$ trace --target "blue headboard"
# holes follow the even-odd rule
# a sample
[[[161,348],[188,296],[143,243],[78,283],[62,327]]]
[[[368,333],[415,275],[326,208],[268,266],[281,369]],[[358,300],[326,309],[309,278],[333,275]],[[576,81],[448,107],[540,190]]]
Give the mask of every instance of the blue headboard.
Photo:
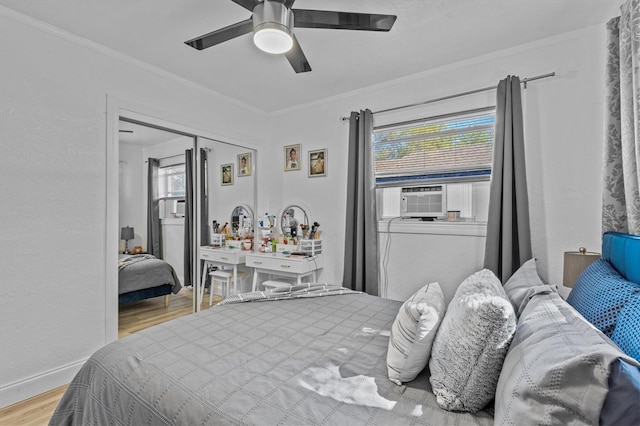
[[[602,258],[607,261],[622,275],[628,280],[640,285],[640,236],[615,232],[605,232],[603,236],[602,245]]]

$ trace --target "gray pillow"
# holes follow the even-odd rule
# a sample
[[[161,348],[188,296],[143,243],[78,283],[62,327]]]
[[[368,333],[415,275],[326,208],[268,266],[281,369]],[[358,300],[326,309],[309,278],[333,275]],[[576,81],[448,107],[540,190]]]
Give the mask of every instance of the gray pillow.
[[[539,294],[531,298],[519,318],[517,331],[505,360],[496,391],[495,424],[506,425],[539,424],[599,424],[600,413],[609,391],[608,379],[611,374],[611,367],[618,358],[635,367],[640,364],[620,351],[605,335],[589,323],[555,292]],[[632,398],[628,393],[627,399]]]
[[[470,276],[461,283],[448,307],[433,344],[429,365],[431,374],[430,381],[439,406],[444,409],[454,411],[477,412],[487,405],[494,397],[496,386],[504,358],[516,328],[516,314],[498,278],[489,270],[485,269]]]
[[[530,288],[544,285],[537,272],[536,263],[535,259],[533,258],[524,263],[509,279],[504,285],[504,289],[517,314],[521,305],[525,299]]]
[[[411,296],[400,308],[392,327],[389,340],[387,355],[387,362],[388,376],[391,381],[399,385],[412,380],[426,367],[431,351],[432,343],[445,312],[445,300],[438,282],[426,285]]]

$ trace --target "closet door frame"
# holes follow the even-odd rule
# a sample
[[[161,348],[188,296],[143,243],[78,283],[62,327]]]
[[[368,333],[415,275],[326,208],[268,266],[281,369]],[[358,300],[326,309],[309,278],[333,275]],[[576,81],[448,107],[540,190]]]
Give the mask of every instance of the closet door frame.
[[[199,193],[200,181],[198,166],[200,156],[198,138],[200,137],[253,150],[255,157],[253,166],[257,169],[258,150],[255,145],[235,140],[164,118],[175,115],[167,111],[158,111],[153,107],[113,95],[107,94],[106,101],[106,168],[105,245],[104,262],[105,318],[104,345],[118,339],[118,272],[116,267],[118,259],[119,231],[119,122],[122,118],[194,137],[194,196]],[[201,272],[199,258],[200,235],[199,212],[199,201],[197,196],[194,208],[194,255],[192,268],[194,292],[199,291],[199,277]],[[256,173],[251,176],[254,181],[254,206],[257,206],[258,192]],[[194,296],[194,312],[199,310]]]

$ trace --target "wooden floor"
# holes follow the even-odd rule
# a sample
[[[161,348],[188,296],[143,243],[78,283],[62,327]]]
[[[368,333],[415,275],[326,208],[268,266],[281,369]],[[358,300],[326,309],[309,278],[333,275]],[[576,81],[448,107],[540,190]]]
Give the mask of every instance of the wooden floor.
[[[118,333],[119,339],[151,326],[192,313],[192,293],[190,289],[183,288],[177,295],[170,295],[169,307],[164,308],[164,297],[145,300],[121,306],[119,310],[119,324]],[[34,426],[47,425],[52,414],[67,387],[66,385],[10,406],[0,410],[0,426]],[[206,293],[200,309],[209,309],[209,297]],[[221,300],[221,297],[214,296],[214,304]]]

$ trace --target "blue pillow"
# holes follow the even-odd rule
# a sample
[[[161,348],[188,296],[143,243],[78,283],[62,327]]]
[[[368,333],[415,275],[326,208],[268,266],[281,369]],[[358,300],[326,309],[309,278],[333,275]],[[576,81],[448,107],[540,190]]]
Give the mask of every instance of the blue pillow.
[[[640,294],[640,285],[627,280],[623,277],[605,260],[599,259],[587,267],[581,275],[567,298],[567,302],[591,323],[609,337],[611,338],[619,313],[632,296]]]
[[[631,298],[620,312],[611,338],[625,353],[634,358],[640,362],[640,294]]]
[[[613,267],[624,277],[630,281],[640,284],[640,236],[636,235],[613,232],[607,232],[603,234],[602,247],[602,258],[610,262]]]
[[[600,415],[599,422],[601,426],[616,425],[640,425],[640,405],[637,404],[640,399],[640,371],[639,367],[631,365],[620,359],[611,363],[608,381],[609,389],[601,410]]]

